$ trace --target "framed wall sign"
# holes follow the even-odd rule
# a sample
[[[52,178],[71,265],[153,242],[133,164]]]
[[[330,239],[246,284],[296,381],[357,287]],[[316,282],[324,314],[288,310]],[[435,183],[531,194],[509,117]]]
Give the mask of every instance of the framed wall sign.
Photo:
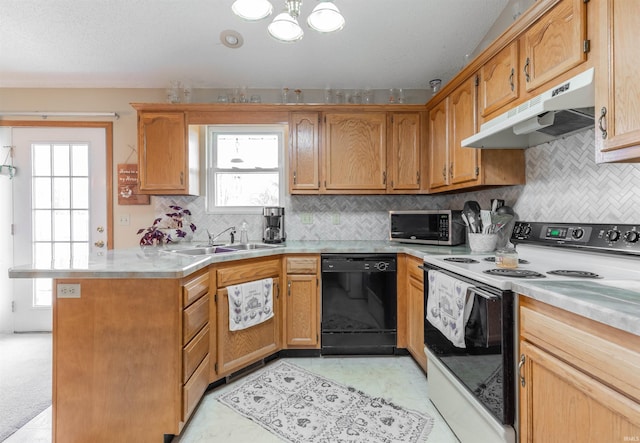
[[[118,172],[118,205],[146,205],[150,204],[150,195],[140,194],[138,192],[138,164],[117,164]]]

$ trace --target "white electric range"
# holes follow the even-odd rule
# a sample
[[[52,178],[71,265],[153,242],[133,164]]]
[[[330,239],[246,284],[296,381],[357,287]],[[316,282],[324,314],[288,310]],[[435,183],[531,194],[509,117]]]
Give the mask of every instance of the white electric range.
[[[619,282],[629,282],[640,289],[640,225],[516,222],[510,241],[515,244],[520,262],[517,269],[496,268],[494,253],[481,254],[469,252],[451,255],[429,255],[424,257],[425,281],[425,313],[427,310],[430,286],[438,286],[437,275],[443,274],[455,280],[457,284],[473,285],[467,294],[478,314],[476,320],[467,322],[464,329],[466,348],[455,347],[430,319],[425,319],[425,349],[429,362],[429,374],[428,378],[430,398],[461,442],[515,443],[517,425],[515,368],[517,291],[526,282],[545,282],[563,284],[567,282],[583,282],[587,285]],[[640,303],[640,296],[634,304]]]

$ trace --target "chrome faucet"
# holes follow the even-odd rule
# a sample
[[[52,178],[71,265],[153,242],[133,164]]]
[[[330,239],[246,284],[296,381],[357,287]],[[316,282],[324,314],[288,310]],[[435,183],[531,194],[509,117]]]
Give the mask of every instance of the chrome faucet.
[[[234,242],[236,230],[235,226],[232,226],[225,229],[219,233],[213,236],[207,228],[206,231],[208,236],[209,246],[213,246],[215,241],[223,234],[229,231],[230,231],[230,243],[233,244]]]

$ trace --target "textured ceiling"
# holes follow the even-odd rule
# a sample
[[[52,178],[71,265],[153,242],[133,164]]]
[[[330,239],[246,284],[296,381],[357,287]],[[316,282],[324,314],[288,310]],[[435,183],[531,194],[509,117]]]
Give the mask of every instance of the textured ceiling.
[[[334,0],[346,19],[346,28],[335,34],[320,34],[308,28],[305,20],[317,1],[304,0],[301,16],[305,37],[297,43],[285,44],[276,41],[267,34],[266,27],[273,16],[258,23],[245,22],[230,12],[231,0],[0,0],[0,87],[166,87],[170,80],[180,80],[196,88],[226,88],[247,85],[253,88],[280,88],[286,84],[308,89],[337,88],[389,88],[426,89],[431,78],[449,79],[464,65],[464,55],[474,50],[507,4],[506,0]],[[236,30],[244,37],[244,45],[236,50],[221,45],[219,35],[225,29]],[[279,12],[285,4],[280,0],[272,0],[275,12]]]

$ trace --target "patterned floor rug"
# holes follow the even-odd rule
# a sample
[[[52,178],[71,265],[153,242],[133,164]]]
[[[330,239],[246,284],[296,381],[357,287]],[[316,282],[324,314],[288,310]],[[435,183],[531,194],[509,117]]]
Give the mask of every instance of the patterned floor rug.
[[[405,409],[381,398],[375,398],[351,387],[347,387],[309,372],[285,361],[278,361],[250,376],[236,388],[220,396],[218,400],[271,432],[292,443],[368,443],[425,442],[433,427],[434,419],[428,415]]]

